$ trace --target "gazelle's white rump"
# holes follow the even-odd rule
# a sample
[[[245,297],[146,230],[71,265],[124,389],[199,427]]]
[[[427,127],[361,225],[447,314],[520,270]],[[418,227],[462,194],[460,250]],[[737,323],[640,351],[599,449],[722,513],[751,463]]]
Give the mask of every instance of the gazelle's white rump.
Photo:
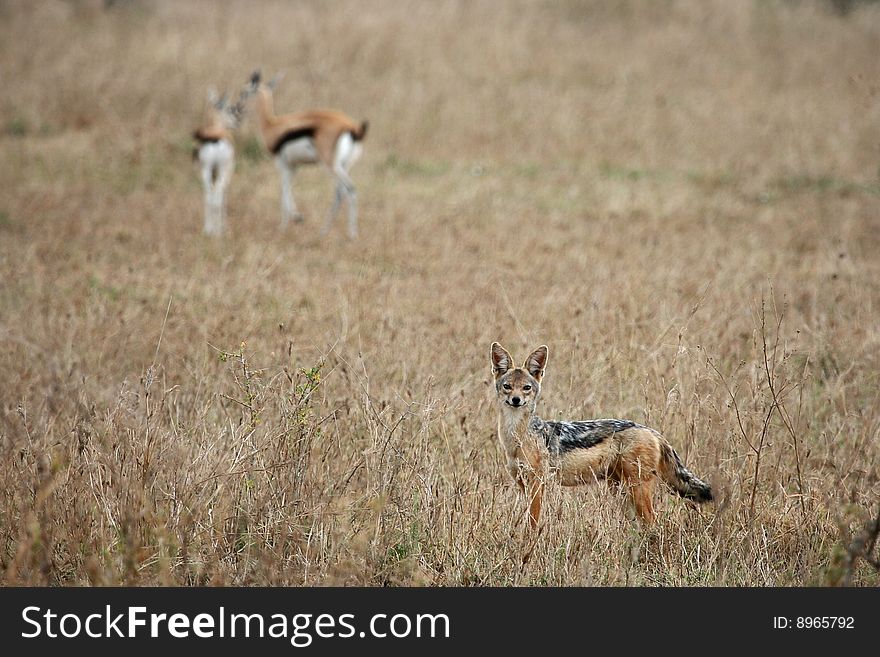
[[[234,158],[234,147],[228,140],[223,139],[213,142],[206,142],[201,145],[198,150],[198,160],[203,167],[207,166],[218,170],[224,167],[232,165]]]

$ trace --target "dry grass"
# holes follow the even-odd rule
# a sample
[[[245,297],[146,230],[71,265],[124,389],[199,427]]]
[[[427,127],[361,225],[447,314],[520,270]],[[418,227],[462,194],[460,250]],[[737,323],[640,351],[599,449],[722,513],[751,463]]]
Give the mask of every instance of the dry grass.
[[[818,2],[402,2],[184,3],[15,2],[0,4],[0,149],[0,568],[7,583],[56,584],[812,585],[840,581],[877,586],[880,576],[864,558],[852,573],[842,573],[849,538],[876,514],[880,488],[880,86],[880,6],[860,5],[843,18]],[[530,346],[551,345],[541,409],[545,417],[626,417],[661,428],[695,471],[712,479],[719,502],[697,510],[663,493],[656,528],[641,532],[620,499],[600,487],[551,490],[544,530],[532,538],[494,438],[495,412],[489,394],[488,345],[497,338],[522,358]],[[316,230],[331,200],[330,180],[320,169],[302,171],[296,185],[308,222],[280,233],[277,173],[258,148],[252,119],[243,129],[230,196],[229,233],[219,242],[201,235],[201,193],[188,142],[209,84],[237,86],[255,66],[287,72],[276,98],[279,110],[333,105],[372,122],[364,157],[354,170],[361,197],[361,239],[347,243],[341,223],[322,241]]]

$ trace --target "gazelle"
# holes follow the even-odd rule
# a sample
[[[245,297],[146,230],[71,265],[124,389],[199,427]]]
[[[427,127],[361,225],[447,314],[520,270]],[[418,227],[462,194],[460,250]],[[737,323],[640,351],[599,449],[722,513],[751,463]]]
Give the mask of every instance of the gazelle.
[[[348,233],[350,238],[357,238],[357,196],[355,186],[348,172],[362,154],[362,143],[369,125],[365,120],[359,125],[344,113],[333,110],[311,110],[278,116],[274,114],[273,91],[280,78],[279,74],[267,83],[262,82],[260,71],[255,71],[251,77],[251,92],[257,95],[257,111],[261,133],[266,148],[274,156],[281,180],[282,227],[287,226],[290,220],[303,221],[303,215],[298,212],[292,193],[292,182],[298,165],[324,163],[335,180],[335,198],[321,233],[325,235],[329,230],[345,198],[348,206]]]
[[[229,104],[228,96],[218,97],[215,89],[210,89],[208,93],[209,110],[207,123],[193,132],[193,137],[196,142],[192,157],[199,162],[204,192],[205,211],[204,220],[204,232],[209,235],[220,235],[223,230],[225,210],[225,192],[234,169],[234,150],[231,132],[236,129],[241,121],[246,101],[252,93],[250,88],[245,88],[240,94],[238,101],[234,104]]]

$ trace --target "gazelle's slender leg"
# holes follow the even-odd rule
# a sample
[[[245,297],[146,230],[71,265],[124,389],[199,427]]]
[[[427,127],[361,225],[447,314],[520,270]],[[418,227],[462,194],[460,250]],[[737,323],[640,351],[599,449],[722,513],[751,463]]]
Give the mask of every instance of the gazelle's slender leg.
[[[211,206],[211,226],[209,234],[216,236],[220,234],[219,225],[219,219],[218,190],[216,186],[212,189],[210,202]]]
[[[343,193],[342,186],[337,182],[335,186],[334,200],[324,225],[321,231],[321,237],[327,234],[339,211],[343,197]]]
[[[336,193],[338,199],[340,195],[345,195],[348,206],[348,236],[353,239],[357,237],[357,196],[355,186],[347,171],[356,160],[359,154],[359,147],[354,141],[351,134],[346,133],[339,138],[336,145],[332,170],[337,180]],[[338,204],[334,202],[333,210],[338,210]],[[329,228],[329,223],[325,228]]]
[[[282,158],[276,157],[276,163],[281,179],[282,226],[285,227],[291,219],[298,221],[302,221],[303,217],[297,210],[296,204],[292,192],[292,183],[295,172],[295,167],[286,163]]]
[[[225,201],[225,190],[223,185],[217,184],[215,192],[216,196],[215,200],[216,204],[216,234],[221,235],[224,229]]]
[[[222,234],[224,229],[225,217],[225,194],[233,172],[234,166],[234,159],[221,166],[215,185],[216,193],[216,215],[217,223],[216,230],[217,234]]]
[[[212,167],[208,164],[203,164],[201,169],[204,192],[204,210],[205,214],[204,223],[204,233],[210,235],[215,234],[215,219],[214,186]]]
[[[336,216],[341,205],[342,198],[345,197],[348,207],[348,231],[349,237],[353,239],[357,237],[358,232],[357,219],[357,197],[356,190],[350,178],[344,170],[334,171],[337,181],[334,201],[326,222],[321,231],[322,236],[327,234]]]
[[[355,188],[353,186],[348,189],[348,234],[351,239],[356,239],[358,235],[358,231],[357,216],[358,212],[357,201],[357,196]]]
[[[357,219],[357,196],[355,187],[347,172],[341,167],[337,167],[334,172],[338,180],[337,189],[342,191],[346,198],[348,207],[348,231],[349,237],[353,239],[357,237],[358,230]]]

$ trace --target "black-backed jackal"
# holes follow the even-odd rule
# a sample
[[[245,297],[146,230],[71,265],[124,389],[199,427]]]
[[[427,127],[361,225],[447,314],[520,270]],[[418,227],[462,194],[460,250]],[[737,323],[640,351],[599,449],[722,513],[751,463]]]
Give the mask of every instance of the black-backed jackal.
[[[491,360],[499,408],[498,435],[507,458],[507,469],[529,501],[530,524],[535,529],[539,521],[545,483],[551,474],[566,486],[586,484],[601,480],[624,485],[633,503],[637,516],[646,524],[654,521],[653,490],[658,477],[683,497],[700,503],[713,500],[710,486],[686,468],[678,454],[657,431],[628,420],[602,419],[579,421],[550,421],[540,418],[535,411],[549,350],[542,345],[528,357],[522,367],[516,367],[508,351],[495,341],[491,348]]]

